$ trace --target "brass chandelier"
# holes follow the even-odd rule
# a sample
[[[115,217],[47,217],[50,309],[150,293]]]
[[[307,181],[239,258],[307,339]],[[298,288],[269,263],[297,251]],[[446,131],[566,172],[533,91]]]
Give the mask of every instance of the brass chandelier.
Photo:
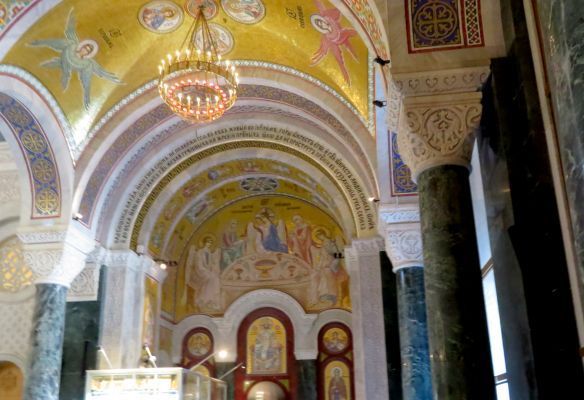
[[[234,65],[227,60],[222,60],[217,51],[216,42],[209,28],[204,12],[204,7],[200,5],[196,18],[190,28],[180,48],[175,51],[174,55],[170,54],[161,60],[159,67],[159,78],[158,87],[161,98],[170,107],[173,112],[185,120],[194,123],[206,123],[220,118],[228,109],[232,107],[237,97],[238,74]]]

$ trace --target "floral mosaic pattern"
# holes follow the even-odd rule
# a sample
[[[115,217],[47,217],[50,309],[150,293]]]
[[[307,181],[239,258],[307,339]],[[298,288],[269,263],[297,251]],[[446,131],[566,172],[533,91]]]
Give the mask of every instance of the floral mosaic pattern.
[[[21,148],[27,165],[32,188],[33,203],[32,218],[50,218],[60,216],[61,206],[61,191],[59,178],[54,155],[46,135],[37,121],[27,108],[15,99],[4,94],[0,93],[0,116],[10,127]]]
[[[407,23],[408,27],[408,44],[409,52],[429,51],[484,46],[480,8],[480,0],[406,0]]]

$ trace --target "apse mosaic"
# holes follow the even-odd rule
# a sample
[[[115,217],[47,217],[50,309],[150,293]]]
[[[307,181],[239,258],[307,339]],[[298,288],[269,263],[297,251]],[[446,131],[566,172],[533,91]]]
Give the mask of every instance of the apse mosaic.
[[[292,296],[309,312],[318,312],[332,308],[350,309],[349,278],[344,262],[338,255],[345,246],[345,238],[339,225],[325,212],[305,201],[281,195],[268,196],[264,195],[236,201],[215,214],[212,219],[202,223],[189,238],[187,244],[176,249],[180,260],[176,275],[166,279],[163,289],[163,297],[172,298],[175,302],[163,301],[164,312],[174,316],[177,321],[194,314],[222,315],[232,302],[242,295],[255,289],[270,288],[282,291]]]
[[[480,7],[480,0],[405,0],[407,13],[408,36],[408,44],[409,52],[431,51],[467,47],[478,47],[484,45]]]
[[[199,2],[209,3],[210,23],[221,52],[227,54],[230,59],[263,61],[283,65],[290,68],[289,73],[298,72],[312,76],[338,93],[356,108],[364,120],[369,119],[369,75],[368,50],[347,19],[329,1],[303,0],[293,5],[283,0],[268,3],[258,0],[234,1],[228,0],[150,1],[132,0],[114,3],[86,2],[79,0],[65,0],[55,6],[21,37],[2,61],[25,69],[42,82],[54,96],[70,121],[74,132],[78,135],[86,134],[94,124],[116,104],[135,90],[156,77],[156,66],[168,50],[180,45],[191,24],[193,10]],[[152,65],[152,70],[134,67],[138,63],[143,66]]]
[[[182,232],[191,231],[195,225],[203,221],[222,205],[238,197],[262,193],[285,193],[304,198],[309,201],[331,211],[336,217],[340,215],[329,194],[318,182],[301,170],[281,162],[262,159],[241,159],[236,161],[230,161],[205,170],[185,183],[166,204],[163,211],[158,217],[151,234],[149,245],[150,252],[155,255],[160,255],[165,245],[169,240],[169,234],[174,233],[183,236]],[[196,197],[212,186],[232,179],[238,176],[244,176],[240,180],[208,193],[193,202]],[[182,222],[172,229],[175,220],[187,207],[188,210]],[[285,179],[303,183],[309,191]],[[177,246],[184,245],[184,241],[175,239],[173,245]],[[272,174],[282,176],[284,180],[260,174]],[[173,253],[172,248],[165,253]]]

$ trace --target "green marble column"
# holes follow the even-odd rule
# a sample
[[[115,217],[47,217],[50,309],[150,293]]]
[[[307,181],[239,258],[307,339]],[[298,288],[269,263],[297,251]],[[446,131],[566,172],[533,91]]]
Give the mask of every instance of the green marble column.
[[[56,284],[36,284],[36,292],[35,307],[33,317],[33,326],[31,338],[31,353],[25,386],[25,400],[58,400],[62,357],[62,351],[65,323],[65,314],[67,291],[67,287]]]
[[[491,400],[495,398],[482,285],[467,168],[453,165],[442,165],[424,170],[419,174],[418,181],[423,246],[427,320],[432,376],[433,399],[464,400]]]
[[[297,360],[296,362],[298,379],[298,387],[297,398],[305,400],[317,400],[317,371],[316,360]]]

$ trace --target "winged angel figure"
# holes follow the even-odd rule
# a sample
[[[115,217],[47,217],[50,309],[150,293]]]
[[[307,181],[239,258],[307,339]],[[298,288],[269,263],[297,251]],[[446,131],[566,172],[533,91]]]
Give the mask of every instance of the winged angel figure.
[[[67,89],[73,72],[77,72],[83,91],[83,100],[85,108],[88,109],[90,102],[90,90],[91,80],[94,74],[101,78],[117,84],[121,84],[121,80],[114,74],[103,69],[94,59],[99,49],[98,43],[90,39],[79,40],[75,28],[76,22],[73,13],[73,8],[69,13],[63,39],[54,39],[36,40],[31,42],[29,46],[40,47],[48,47],[60,53],[60,57],[56,57],[52,59],[42,62],[41,66],[49,68],[58,68],[62,70],[61,83],[64,91]]]
[[[346,82],[350,87],[350,77],[346,68],[342,47],[344,47],[353,58],[357,60],[355,52],[350,42],[351,37],[358,35],[354,29],[341,27],[341,14],[339,10],[334,8],[327,9],[321,1],[313,0],[319,12],[311,16],[311,23],[316,30],[321,33],[321,43],[319,49],[311,56],[311,65],[314,66],[321,62],[328,53],[331,52],[340,68]]]

